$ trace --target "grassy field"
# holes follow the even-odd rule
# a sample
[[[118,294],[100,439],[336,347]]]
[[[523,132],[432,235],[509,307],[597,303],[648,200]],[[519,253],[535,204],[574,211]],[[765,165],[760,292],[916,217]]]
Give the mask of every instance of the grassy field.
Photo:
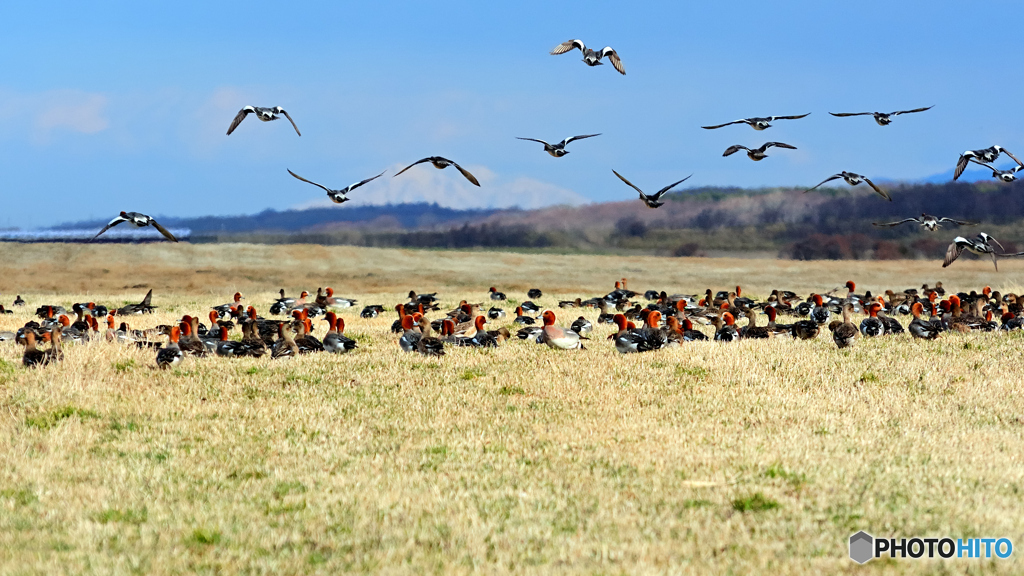
[[[5,306],[20,292],[30,305],[0,319],[0,330],[15,330],[39,304],[92,300],[109,306],[138,301],[152,287],[159,314],[134,319],[134,327],[146,328],[226,301],[238,289],[264,314],[275,292],[331,286],[360,305],[342,316],[361,349],[344,356],[315,355],[292,360],[187,358],[176,371],[157,371],[153,352],[103,343],[69,347],[62,366],[23,370],[18,346],[0,344],[0,573],[299,574],[355,572],[418,573],[931,573],[1021,573],[1020,551],[1010,560],[874,561],[861,568],[847,559],[847,538],[861,528],[877,536],[1007,537],[1024,544],[1024,412],[1021,333],[952,335],[927,343],[904,337],[858,342],[851,350],[837,351],[830,338],[693,344],[642,355],[620,356],[604,338],[612,329],[598,326],[586,351],[562,352],[516,340],[494,350],[451,349],[441,360],[401,353],[390,330],[392,314],[371,321],[357,318],[362,304],[397,304],[409,289],[440,293],[446,310],[463,298],[480,302],[491,284],[520,301],[531,286],[546,291],[539,304],[606,293],[615,279],[626,275],[632,288],[692,292],[743,285],[745,294],[764,296],[773,288],[821,292],[855,279],[859,290],[901,289],[941,280],[949,288],[1021,290],[1024,262],[1003,262],[997,275],[988,261],[959,261],[944,271],[938,262],[794,262],[770,260],[634,258],[276,246],[0,246],[0,292]],[[579,314],[556,310],[565,325]]]

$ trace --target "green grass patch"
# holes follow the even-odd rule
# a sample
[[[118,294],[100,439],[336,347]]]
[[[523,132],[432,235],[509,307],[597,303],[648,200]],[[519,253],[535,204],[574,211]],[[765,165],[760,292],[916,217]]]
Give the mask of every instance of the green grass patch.
[[[778,502],[765,496],[759,492],[745,497],[734,499],[732,503],[733,509],[739,512],[761,512],[776,509],[780,506]]]
[[[33,490],[29,487],[23,487],[21,488],[16,488],[0,489],[0,499],[9,499],[19,506],[25,506],[37,502],[38,498]]]
[[[523,388],[516,386],[508,386],[506,385],[499,388],[498,393],[500,395],[506,396],[515,395],[525,395],[525,391]]]
[[[761,474],[767,478],[786,480],[794,489],[800,490],[807,482],[806,474],[786,470],[781,464],[773,464]]]
[[[475,368],[470,368],[463,371],[460,376],[460,379],[465,380],[471,380],[482,377],[486,375],[485,371],[480,368],[474,367]]]
[[[148,519],[148,509],[144,507],[140,510],[130,509],[106,509],[94,515],[93,519],[100,524],[116,523],[132,524],[137,525],[143,523]]]
[[[219,544],[222,540],[222,536],[220,532],[215,530],[204,528],[196,528],[185,540],[186,544],[193,546],[210,546]]]
[[[115,372],[120,373],[128,373],[133,371],[136,365],[135,359],[127,359],[125,360],[115,361],[112,365]]]
[[[90,410],[77,408],[69,405],[62,408],[40,415],[27,417],[25,421],[26,426],[37,428],[41,430],[48,430],[55,427],[61,422],[69,418],[76,417],[83,421],[89,419],[99,418],[99,414]]]

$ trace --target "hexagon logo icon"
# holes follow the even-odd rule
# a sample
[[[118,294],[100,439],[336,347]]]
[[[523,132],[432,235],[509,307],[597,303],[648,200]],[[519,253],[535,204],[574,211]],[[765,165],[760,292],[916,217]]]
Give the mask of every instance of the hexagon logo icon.
[[[849,554],[851,559],[859,564],[863,564],[872,559],[874,555],[873,550],[873,537],[864,531],[860,531],[849,537]]]

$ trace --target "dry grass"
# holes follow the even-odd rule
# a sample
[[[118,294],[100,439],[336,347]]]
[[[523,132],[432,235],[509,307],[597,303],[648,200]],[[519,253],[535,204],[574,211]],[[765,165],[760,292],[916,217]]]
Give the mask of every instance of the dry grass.
[[[0,346],[0,563],[10,573],[335,573],[343,572],[822,573],[864,571],[846,559],[847,536],[861,528],[878,535],[1024,538],[1024,455],[1023,338],[1018,335],[946,335],[937,342],[879,339],[839,352],[829,340],[691,344],[678,349],[623,358],[603,339],[611,330],[599,327],[587,351],[566,353],[516,341],[496,350],[453,349],[442,360],[401,353],[388,329],[393,319],[361,320],[357,310],[343,315],[361,349],[350,355],[305,357],[292,361],[187,359],[177,371],[155,371],[152,352],[102,343],[71,347],[62,366],[26,372],[14,345]],[[984,262],[959,262],[945,271],[932,262],[840,263],[552,256],[289,247],[162,246],[6,247],[0,283],[5,303],[19,290],[33,304],[90,299],[109,305],[136,300],[152,285],[160,314],[135,321],[143,327],[224,302],[237,287],[263,312],[277,287],[314,289],[327,283],[364,304],[398,302],[406,290],[441,291],[446,307],[464,297],[479,301],[491,283],[519,298],[534,284],[547,292],[539,303],[600,293],[615,277],[628,276],[634,289],[657,286],[689,293],[739,283],[756,295],[778,286],[805,292],[833,287],[852,277],[865,289],[901,288],[942,279],[948,287],[1019,287],[1023,265],[1009,261],[997,277]],[[868,563],[869,572],[1020,573],[1020,561],[907,561]],[[0,331],[24,324],[30,311],[0,318]]]

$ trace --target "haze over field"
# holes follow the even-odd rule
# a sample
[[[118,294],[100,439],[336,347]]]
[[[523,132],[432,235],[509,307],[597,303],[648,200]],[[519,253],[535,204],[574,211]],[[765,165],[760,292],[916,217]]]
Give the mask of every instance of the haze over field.
[[[647,3],[625,10],[617,3],[565,4],[450,4],[444,9],[421,3],[282,6],[258,1],[239,6],[181,2],[165,6],[114,1],[84,12],[74,3],[11,5],[0,28],[0,48],[8,57],[0,87],[0,142],[5,154],[3,226],[33,227],[86,218],[108,218],[122,209],[171,216],[254,213],[324,202],[317,190],[290,178],[284,169],[339,187],[389,168],[387,177],[353,195],[353,204],[423,201],[454,207],[529,207],[631,198],[630,191],[610,174],[613,167],[642,186],[655,186],[695,173],[686,186],[765,186],[811,184],[844,168],[890,180],[920,180],[950,170],[959,152],[997,143],[1020,150],[1024,119],[1007,111],[1024,85],[1018,74],[995,75],[1018,47],[1013,33],[993,27],[992,18],[1018,6],[998,1],[977,12],[952,4],[921,4],[789,2],[784,5]],[[623,78],[607,66],[589,69],[574,55],[548,56],[548,49],[572,36],[618,49],[629,74]],[[234,114],[245,104],[286,106],[303,132],[299,139],[285,122],[263,125],[250,120],[229,138],[224,133]],[[478,190],[444,172],[422,167],[391,181],[393,169],[433,153],[451,157],[482,177]],[[760,134],[740,125],[706,132],[698,126],[748,116],[813,113]],[[742,157],[720,158],[730,144],[756,145],[773,138],[799,147],[754,165]],[[894,110],[932,105],[931,112],[899,117],[883,129],[867,118],[832,118],[828,111]],[[553,140],[594,131],[603,136],[572,144],[570,156],[556,160],[516,135]],[[978,51],[992,56],[980,65]]]

